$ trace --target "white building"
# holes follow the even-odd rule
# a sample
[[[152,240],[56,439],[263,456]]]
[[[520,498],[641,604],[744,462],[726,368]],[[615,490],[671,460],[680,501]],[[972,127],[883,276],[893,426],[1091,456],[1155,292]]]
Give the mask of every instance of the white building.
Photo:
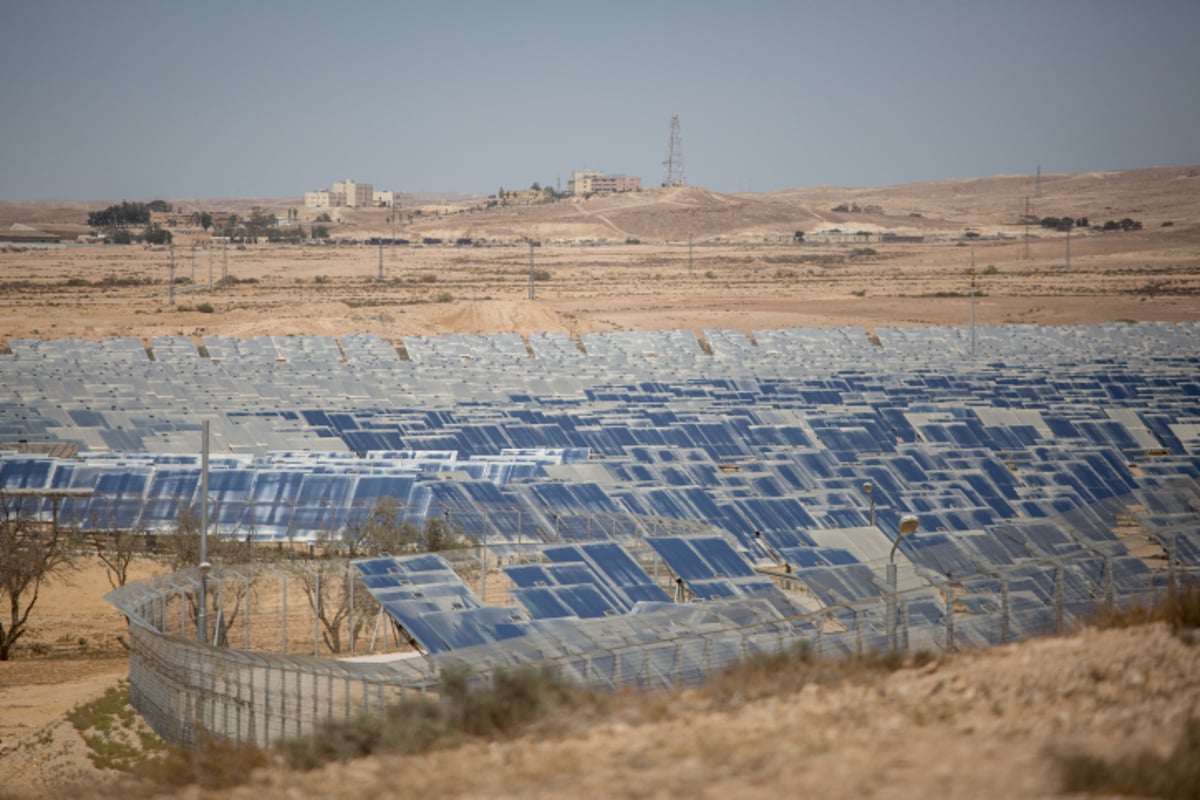
[[[345,198],[344,205],[351,207],[369,207],[373,205],[374,193],[373,185],[369,183],[360,183],[347,179],[346,181],[334,183],[332,189],[334,193],[342,192]]]
[[[346,205],[346,197],[344,192],[340,192],[325,190],[317,190],[304,193],[305,207],[312,208],[318,208],[341,207]]]

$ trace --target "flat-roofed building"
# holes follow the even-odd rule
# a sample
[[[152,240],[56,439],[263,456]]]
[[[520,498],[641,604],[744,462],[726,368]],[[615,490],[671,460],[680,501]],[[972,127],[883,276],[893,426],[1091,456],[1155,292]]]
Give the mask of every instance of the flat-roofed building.
[[[591,193],[610,193],[617,192],[638,191],[642,188],[640,178],[626,175],[607,175],[599,171],[586,169],[572,172],[568,184],[568,192],[578,195],[583,195]]]
[[[368,207],[373,205],[374,197],[373,185],[369,183],[360,183],[347,179],[346,181],[334,183],[332,188],[334,193],[340,192],[344,194],[344,205],[351,207]]]
[[[322,189],[305,193],[305,206],[311,208],[317,208],[340,207],[346,205],[346,196],[344,192],[326,190]]]

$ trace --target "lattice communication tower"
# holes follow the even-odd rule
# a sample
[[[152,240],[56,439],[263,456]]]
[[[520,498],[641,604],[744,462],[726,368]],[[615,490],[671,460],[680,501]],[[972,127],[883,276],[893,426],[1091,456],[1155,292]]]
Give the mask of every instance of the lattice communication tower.
[[[684,172],[682,144],[679,119],[678,115],[672,115],[670,129],[667,156],[663,163],[664,169],[664,178],[662,186],[667,187],[684,185]]]

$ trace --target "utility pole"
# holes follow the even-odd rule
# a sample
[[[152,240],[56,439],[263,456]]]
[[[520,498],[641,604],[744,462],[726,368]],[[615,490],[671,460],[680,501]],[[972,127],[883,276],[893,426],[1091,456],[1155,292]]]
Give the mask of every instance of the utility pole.
[[[970,306],[971,346],[971,354],[973,358],[976,353],[976,316],[975,309],[976,287],[975,260],[974,250],[972,248],[971,257],[971,267]]]
[[[228,283],[228,260],[227,253],[228,237],[223,242],[223,262],[222,283]]]
[[[535,284],[534,261],[534,242],[531,238],[529,241],[529,271],[528,300],[535,300]]]
[[[1068,271],[1070,268],[1070,254],[1071,225],[1068,225],[1066,232],[1066,237],[1065,266]]]
[[[688,272],[689,278],[692,277],[693,271],[693,235],[689,232],[688,245]]]
[[[1030,256],[1029,245],[1030,243],[1029,228],[1031,213],[1029,199],[1028,195],[1025,198],[1025,212],[1023,217],[1024,225],[1024,251],[1023,256],[1024,260],[1029,260]]]
[[[195,292],[195,253],[196,245],[194,239],[191,243],[190,255],[191,267],[191,286],[190,291]]]
[[[171,308],[175,308],[175,271],[174,246],[172,242],[169,246],[169,304]]]
[[[209,264],[208,290],[211,295],[213,289],[213,260],[214,256],[212,242],[210,238],[209,249]]]
[[[381,284],[384,280],[383,263],[383,242],[381,237],[379,244],[378,257],[378,280]]]
[[[207,639],[207,577],[212,565],[208,562],[207,551],[209,461],[209,420],[205,418],[202,422],[200,509],[200,540],[199,565],[200,575],[198,629],[198,640],[204,643]]]

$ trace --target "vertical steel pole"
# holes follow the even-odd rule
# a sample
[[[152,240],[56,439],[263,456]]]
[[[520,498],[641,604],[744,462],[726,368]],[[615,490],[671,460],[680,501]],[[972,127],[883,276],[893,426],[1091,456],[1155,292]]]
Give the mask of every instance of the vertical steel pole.
[[[897,629],[896,625],[897,577],[897,567],[893,560],[888,562],[887,569],[887,577],[888,593],[886,606],[887,610],[887,645],[889,652],[895,651],[897,643],[896,638]]]
[[[200,507],[200,549],[199,556],[200,582],[198,626],[198,641],[205,642],[207,632],[207,532],[208,518],[207,511],[209,466],[209,420],[205,419],[202,423]]]

